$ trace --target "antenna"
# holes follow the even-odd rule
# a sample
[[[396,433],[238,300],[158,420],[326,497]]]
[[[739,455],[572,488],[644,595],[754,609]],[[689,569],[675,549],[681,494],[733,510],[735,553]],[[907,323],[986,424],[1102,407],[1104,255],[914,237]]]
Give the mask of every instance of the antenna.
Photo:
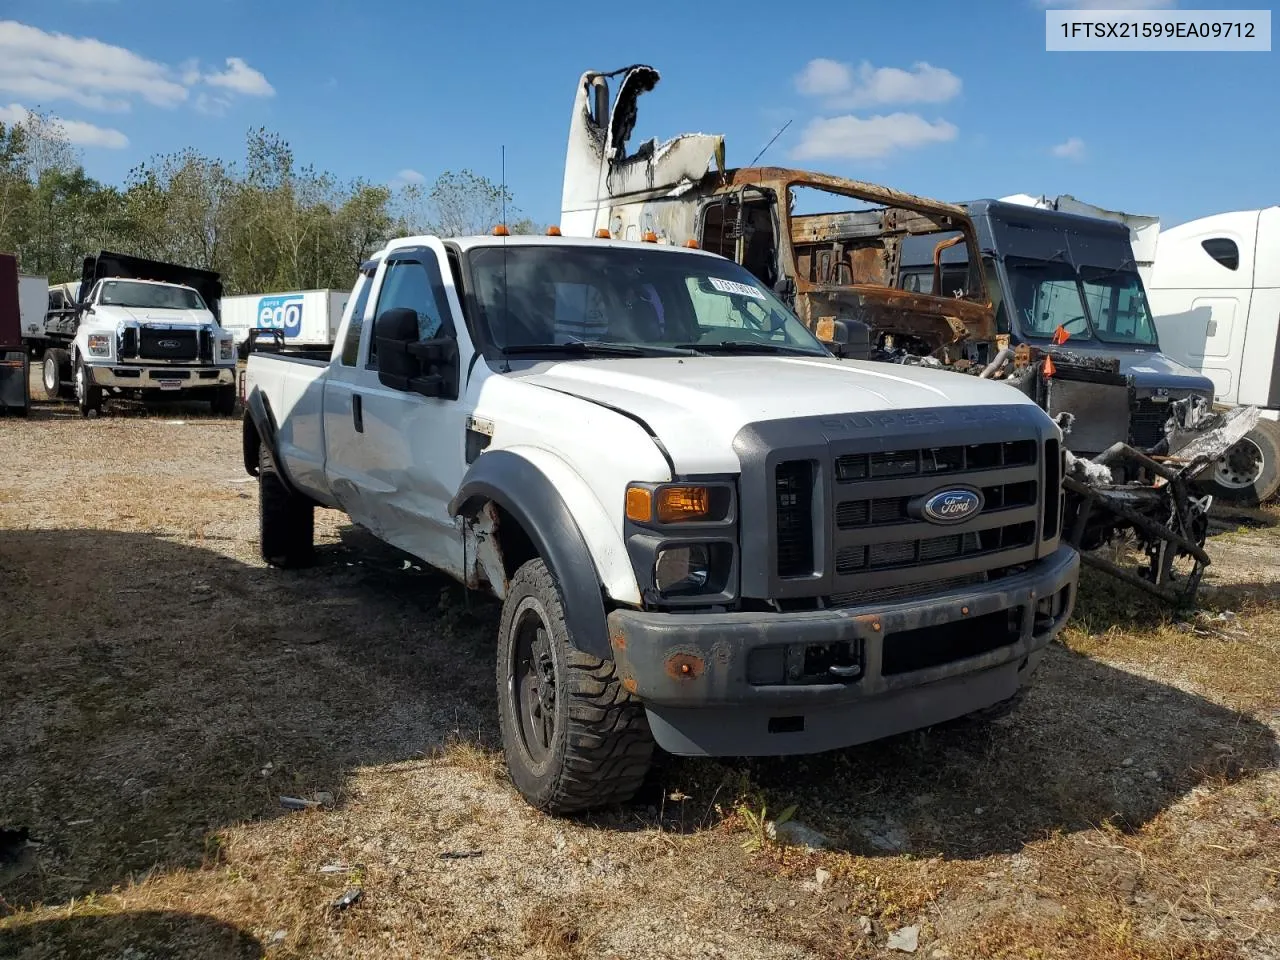
[[[501,195],[502,221],[504,228],[504,234],[502,240],[503,294],[503,341],[507,340],[509,332],[510,321],[509,304],[509,292],[507,266],[507,245],[508,238],[506,228],[506,196],[505,173],[505,144],[500,146],[501,154]],[[510,372],[510,358],[506,357],[504,349],[505,368],[506,372]]]
[[[792,119],[788,119],[785,124],[781,127],[752,160],[746,167],[754,167],[756,163],[781,135],[792,123]]]

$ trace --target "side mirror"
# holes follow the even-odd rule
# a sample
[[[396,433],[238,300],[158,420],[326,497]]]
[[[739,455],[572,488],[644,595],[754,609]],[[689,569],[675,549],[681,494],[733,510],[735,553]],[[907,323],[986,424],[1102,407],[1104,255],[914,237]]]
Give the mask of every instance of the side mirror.
[[[376,317],[374,326],[379,382],[384,386],[406,392],[414,392],[424,396],[456,399],[458,388],[458,357],[456,341],[450,336],[424,340],[419,339],[417,312],[408,308],[393,308]]]
[[[836,319],[831,322],[830,334],[826,341],[834,354],[843,359],[869,360],[871,356],[871,329],[866,323],[855,319]]]

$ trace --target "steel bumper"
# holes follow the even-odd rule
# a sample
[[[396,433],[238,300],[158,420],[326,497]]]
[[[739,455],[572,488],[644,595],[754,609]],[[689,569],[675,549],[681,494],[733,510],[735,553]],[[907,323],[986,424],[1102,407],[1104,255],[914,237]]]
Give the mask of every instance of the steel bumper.
[[[1060,632],[1073,610],[1080,560],[1075,550],[1065,546],[1017,574],[915,601],[791,613],[683,614],[616,610],[609,614],[610,642],[625,687],[644,701],[657,743],[669,752],[687,755],[771,755],[816,752],[873,740],[962,716],[1013,696],[1035,668],[1047,644]],[[983,625],[999,622],[1009,641],[980,653],[909,670],[886,671],[886,649],[939,635],[935,629],[984,618]],[[857,669],[854,675],[798,683],[785,676],[761,683],[760,663],[803,663],[804,649],[843,644],[857,655]]]

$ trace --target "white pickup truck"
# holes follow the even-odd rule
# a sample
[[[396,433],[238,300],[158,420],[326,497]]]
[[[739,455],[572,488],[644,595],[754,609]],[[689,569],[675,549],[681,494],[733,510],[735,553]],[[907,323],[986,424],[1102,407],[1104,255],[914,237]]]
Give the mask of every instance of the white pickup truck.
[[[680,755],[778,755],[823,752],[1011,704],[1073,609],[1079,559],[1061,540],[1061,431],[1032,401],[1000,384],[936,371],[838,359],[750,273],[727,259],[697,250],[614,240],[496,237],[396,239],[362,268],[329,359],[253,353],[248,360],[243,443],[245,469],[260,480],[261,549],[266,562],[288,568],[311,559],[314,507],[338,508],[375,535],[504,604],[495,657],[501,728],[511,780],[533,806],[563,814],[626,799],[639,787],[656,745]]]
[[[68,374],[82,415],[98,415],[106,396],[128,396],[136,398],[208,399],[215,414],[231,415],[237,400],[235,377],[237,358],[233,336],[221,327],[216,313],[222,287],[217,273],[105,252],[86,258],[75,307],[74,333],[67,348],[54,347],[44,351],[43,378],[48,396],[57,397]],[[45,324],[53,322],[53,310]]]

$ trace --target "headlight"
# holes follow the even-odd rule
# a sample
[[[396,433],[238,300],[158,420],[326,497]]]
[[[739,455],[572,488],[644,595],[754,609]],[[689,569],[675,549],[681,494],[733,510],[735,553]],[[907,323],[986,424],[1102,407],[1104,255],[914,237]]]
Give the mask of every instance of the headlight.
[[[659,486],[655,489],[645,486],[631,485],[626,492],[626,515],[632,522],[647,524],[655,521],[661,524],[722,521],[729,516],[732,500],[731,490],[725,485],[710,486],[681,484]]]
[[[220,360],[230,360],[234,358],[235,354],[235,349],[233,339],[220,340]]]
[[[110,337],[106,335],[96,334],[90,334],[87,339],[88,351],[91,356],[102,357],[108,357],[111,353],[111,348]]]
[[[674,607],[689,607],[733,603],[738,593],[738,561],[736,487],[732,480],[690,478],[668,482],[633,482],[626,487],[624,504],[626,545],[645,604],[657,603]]]

